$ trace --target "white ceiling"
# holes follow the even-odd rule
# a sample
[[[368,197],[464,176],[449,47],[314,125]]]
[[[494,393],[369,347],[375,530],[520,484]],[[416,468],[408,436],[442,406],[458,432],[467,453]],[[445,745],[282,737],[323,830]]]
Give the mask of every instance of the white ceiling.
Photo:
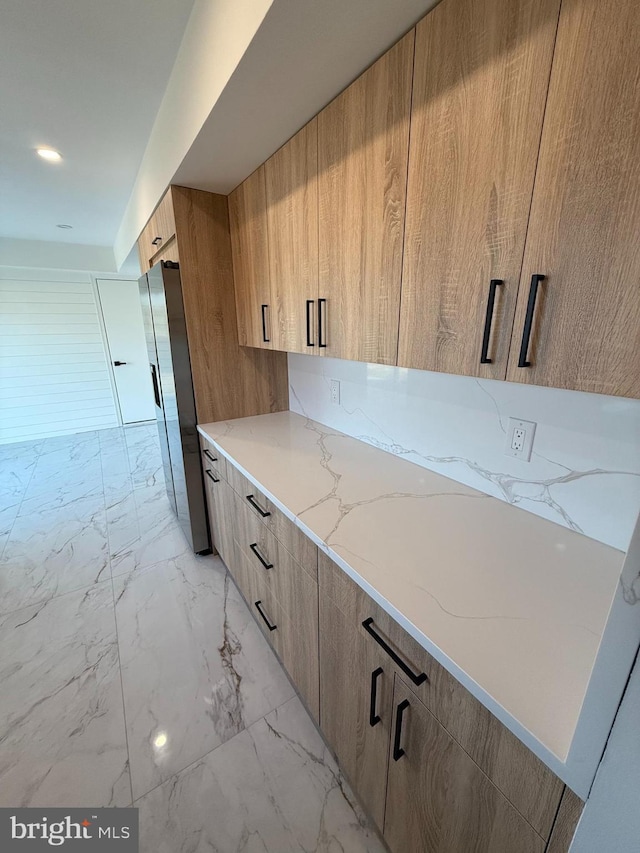
[[[0,237],[112,246],[133,186],[194,0],[2,0],[0,7]],[[59,164],[47,164],[34,153],[34,147],[45,145],[59,150],[65,159]],[[73,230],[66,231],[56,228],[57,223],[72,224]]]

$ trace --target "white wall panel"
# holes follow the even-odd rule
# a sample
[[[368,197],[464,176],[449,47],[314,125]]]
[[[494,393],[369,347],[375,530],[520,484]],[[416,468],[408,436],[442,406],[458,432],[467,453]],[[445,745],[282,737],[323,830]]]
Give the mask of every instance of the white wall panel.
[[[58,270],[38,270],[2,267],[0,271],[0,444],[16,441],[118,426],[118,421],[92,278],[88,273],[62,272]]]

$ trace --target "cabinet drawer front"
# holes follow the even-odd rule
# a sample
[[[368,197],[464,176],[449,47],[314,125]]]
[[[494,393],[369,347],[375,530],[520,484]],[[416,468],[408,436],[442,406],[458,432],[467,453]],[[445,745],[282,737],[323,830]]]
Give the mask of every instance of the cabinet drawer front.
[[[542,853],[546,843],[534,830],[409,688],[396,676],[393,705],[395,717],[390,751],[384,835],[392,851],[399,853],[410,850],[427,850],[433,853]]]
[[[519,811],[543,837],[548,838],[563,790],[565,786],[545,765],[396,622],[323,553],[319,551],[319,579],[320,595],[328,595],[372,646],[382,648],[369,631],[375,633],[402,662],[404,666],[417,676],[425,673],[428,678],[412,688],[423,703]],[[407,670],[395,663],[391,654],[383,652],[398,674],[408,681]],[[371,619],[368,632],[361,624]]]
[[[252,517],[267,527],[315,581],[317,578],[317,546],[306,536],[255,486],[232,464],[228,462],[228,481],[240,498],[242,503],[250,512]]]
[[[246,561],[261,578],[263,584],[275,597],[298,631],[305,631],[307,626],[317,620],[318,600],[317,582],[307,573],[266,526],[243,504],[240,497],[234,493],[234,506],[233,510],[235,521],[234,536],[238,547]]]
[[[229,481],[228,467],[228,463],[225,457],[219,452],[215,446],[201,435],[200,438],[200,443],[202,454],[202,459],[203,469],[214,468],[217,472],[216,476],[220,475],[224,480]]]
[[[205,489],[209,514],[210,527],[214,545],[229,570],[232,570],[234,560],[233,549],[233,509],[234,493],[224,479],[217,477],[217,483],[205,475]]]
[[[235,541],[235,570],[232,574],[265,637],[273,647],[313,716],[317,722],[319,715],[318,619],[317,614],[317,589],[315,618],[310,618],[300,627],[285,611],[269,588],[263,577],[257,573]]]

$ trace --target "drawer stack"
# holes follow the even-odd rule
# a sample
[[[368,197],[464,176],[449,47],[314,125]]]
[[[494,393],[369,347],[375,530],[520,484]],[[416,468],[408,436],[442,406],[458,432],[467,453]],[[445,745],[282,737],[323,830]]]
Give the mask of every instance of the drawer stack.
[[[213,543],[247,602],[264,634],[277,653],[315,719],[319,718],[318,615],[317,547],[285,516],[234,466],[215,450],[214,445],[201,438],[202,456]]]

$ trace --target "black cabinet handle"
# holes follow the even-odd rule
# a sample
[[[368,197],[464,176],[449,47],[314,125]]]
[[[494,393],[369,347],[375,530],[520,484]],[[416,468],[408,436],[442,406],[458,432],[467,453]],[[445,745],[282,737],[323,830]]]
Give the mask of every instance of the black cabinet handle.
[[[527,306],[524,327],[518,363],[519,368],[531,367],[531,362],[527,360],[527,356],[532,328],[536,301],[539,283],[545,279],[545,275],[533,274],[531,280],[530,289]]]
[[[219,481],[213,474],[210,469],[205,469],[206,474],[214,483],[218,483]]]
[[[314,343],[311,339],[311,307],[314,303],[314,300],[306,300],[306,334],[307,340],[306,345],[311,347],[316,345]]]
[[[155,403],[158,408],[162,408],[160,397],[156,371],[155,364],[151,363],[150,365],[153,387],[154,393]]]
[[[160,236],[156,236],[152,241],[152,245],[156,246],[160,244],[158,243],[161,243],[163,238]]]
[[[267,517],[271,515],[271,511],[264,511],[257,503],[254,498],[253,494],[251,494],[246,496],[246,499],[254,509],[256,509],[263,518]]]
[[[203,452],[204,452],[205,456],[211,461],[214,462],[218,461],[218,458],[212,455],[208,448],[205,448]]]
[[[379,676],[383,674],[383,670],[382,667],[378,667],[372,672],[371,679],[370,711],[370,719],[369,717],[370,726],[373,727],[382,720],[376,712],[377,696],[377,681]]]
[[[260,615],[270,631],[276,630],[277,626],[270,623],[267,617],[261,608],[262,601],[259,600],[254,603]]]
[[[270,342],[270,338],[267,337],[266,324],[266,309],[268,308],[268,304],[261,304],[262,322],[262,326],[263,342]]]
[[[405,699],[397,706],[396,715],[396,721],[393,751],[393,757],[394,761],[398,761],[405,753],[404,749],[400,746],[401,741],[403,713],[410,705],[409,701]]]
[[[427,674],[423,672],[417,675],[409,668],[395,652],[372,628],[373,618],[370,617],[361,623],[364,628],[383,649],[400,669],[410,678],[414,685],[418,686],[429,679]]]
[[[322,348],[327,348],[326,340],[323,335],[323,306],[326,305],[327,299],[322,298],[318,300],[318,346]]]
[[[117,360],[113,362],[114,366],[120,366],[125,365],[128,363],[120,361]]]
[[[262,565],[266,570],[273,568],[273,564],[266,562],[257,549],[257,543],[250,544],[250,548]]]
[[[486,313],[481,353],[480,364],[492,364],[492,359],[488,357],[488,351],[490,340],[491,329],[494,310],[496,288],[504,283],[503,280],[491,279],[490,284]]]

